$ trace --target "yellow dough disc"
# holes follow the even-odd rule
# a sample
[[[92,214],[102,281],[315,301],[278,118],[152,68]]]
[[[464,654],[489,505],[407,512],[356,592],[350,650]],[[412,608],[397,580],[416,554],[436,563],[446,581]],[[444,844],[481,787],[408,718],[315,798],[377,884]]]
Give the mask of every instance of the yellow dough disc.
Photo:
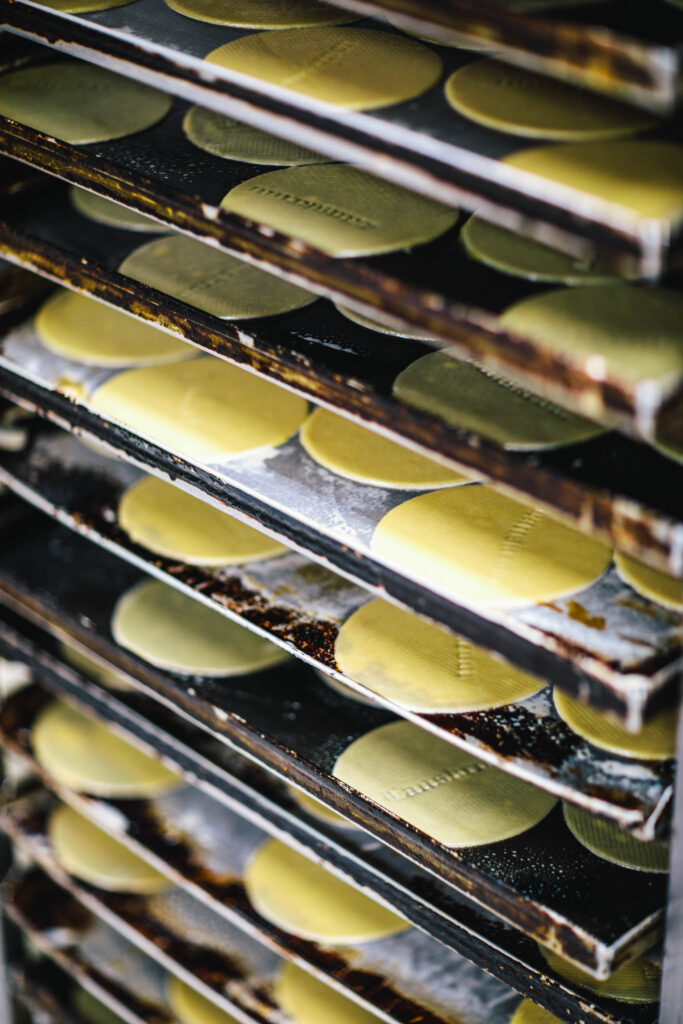
[[[366,942],[396,934],[410,927],[408,923],[364,894],[278,840],[270,838],[261,846],[248,864],[244,877],[244,884],[250,901],[258,913],[276,927],[304,939],[329,944],[349,944]]]
[[[667,142],[631,140],[613,140],[608,142],[570,143],[526,149],[505,158],[505,163],[626,208],[643,217],[654,218],[679,217],[683,212],[683,146]]]
[[[442,487],[464,482],[467,478],[433,460],[418,454],[399,444],[372,432],[360,425],[325,409],[319,408],[305,422],[300,433],[301,443],[310,457],[330,471],[360,483],[393,489],[417,490]]]
[[[317,0],[166,0],[169,7],[181,14],[200,21],[242,28],[261,29],[293,29],[298,27],[338,25],[357,20],[358,16]]]
[[[182,780],[156,757],[141,751],[114,733],[102,723],[87,717],[68,705],[56,701],[42,711],[33,728],[31,740],[36,760],[58,783],[76,791],[106,798],[137,799],[153,798],[177,787]]]
[[[314,668],[314,670],[323,683],[338,694],[346,699],[368,706],[377,706],[376,701],[369,697],[364,696],[363,694],[337,679],[327,672],[318,668]]]
[[[600,138],[608,138],[649,129],[658,123],[656,118],[632,107],[535,72],[490,58],[474,61],[455,71],[447,81],[445,91],[448,102],[459,114],[489,128],[531,138],[582,141]]]
[[[208,566],[238,565],[277,556],[288,550],[283,545],[216,508],[155,477],[147,476],[133,484],[124,494],[119,504],[118,515],[119,524],[132,540],[153,552],[191,565]]]
[[[70,190],[70,199],[72,204],[83,216],[98,223],[117,228],[141,232],[158,233],[163,230],[162,226],[150,218],[125,207],[113,201],[95,194],[83,188],[72,186]]]
[[[653,761],[669,759],[675,757],[676,741],[676,714],[674,710],[657,713],[644,725],[639,733],[632,733],[603,713],[585,705],[555,687],[553,696],[556,708],[561,719],[576,733],[594,746],[625,757]]]
[[[308,405],[304,399],[246,371],[212,356],[159,367],[130,370],[111,378],[94,392],[91,403],[95,410],[118,421],[133,431],[187,459],[209,463],[282,444],[297,432],[307,415]]]
[[[570,804],[564,803],[564,813],[566,824],[578,842],[598,857],[623,867],[649,872],[667,873],[669,864],[669,850],[667,844],[659,841],[642,841],[633,837],[622,828]]]
[[[523,999],[517,1008],[509,1024],[562,1024],[560,1019],[551,1014],[549,1011],[539,1006],[529,999]]]
[[[54,10],[66,13],[81,14],[104,10],[125,5],[131,2],[131,0],[39,0],[40,6],[44,6]]]
[[[72,1000],[74,1009],[80,1018],[92,1024],[124,1024],[122,1018],[115,1013],[84,989],[79,987],[75,992]]]
[[[570,983],[602,997],[615,999],[628,1003],[653,1003],[658,1001],[661,983],[661,968],[649,960],[641,957],[619,968],[607,980],[597,980],[570,962],[548,949],[539,946],[540,951],[550,968]]]
[[[417,328],[412,329],[410,328],[401,329],[389,327],[380,322],[364,316],[351,309],[340,305],[335,305],[338,312],[348,319],[358,325],[383,334],[399,337],[421,340],[433,340],[434,336],[426,332],[422,332]]]
[[[432,240],[445,232],[457,222],[457,211],[349,166],[340,164],[329,164],[318,166],[304,166],[269,172],[244,181],[231,190],[220,203],[222,208],[271,227],[284,234],[294,236],[334,257],[351,257],[383,253],[408,248]]]
[[[347,828],[358,828],[355,824],[311,796],[301,791],[293,786],[288,786],[288,790],[295,801],[301,808],[313,817],[325,823]]]
[[[134,691],[134,687],[114,669],[106,666],[79,649],[60,641],[60,649],[65,661],[78,671],[109,689],[120,691]]]
[[[554,600],[586,588],[606,571],[611,561],[611,549],[559,523],[537,508],[519,503],[487,487],[477,484],[433,492],[411,499],[387,513],[376,528],[371,543],[372,552],[398,570],[449,597],[480,607],[517,608]]]
[[[683,580],[672,577],[651,568],[617,551],[615,555],[616,568],[621,578],[641,594],[647,598],[673,610],[683,610]]]
[[[86,296],[61,289],[51,296],[39,311],[35,323],[37,333],[44,346],[59,355],[89,365],[111,367],[135,365],[153,365],[181,360],[196,355],[193,347],[172,335]]]
[[[495,658],[483,649],[412,614],[381,600],[373,600],[359,609],[342,626],[335,643],[335,657],[343,673],[380,695],[409,710],[426,713],[468,713],[501,706],[520,700],[539,690],[542,684],[531,676]]]
[[[236,320],[277,315],[301,308],[315,301],[316,296],[199,241],[178,234],[167,236],[144,244],[128,256],[119,267],[119,272],[216,317]]]
[[[482,366],[456,358],[447,351],[438,351],[422,356],[400,373],[393,385],[393,394],[406,404],[438,416],[450,425],[474,431],[508,449],[529,450],[552,448],[584,441],[604,432],[604,428],[519,387]]]
[[[79,879],[104,890],[122,893],[149,894],[160,892],[170,886],[168,879],[127,848],[68,806],[62,805],[51,814],[48,829],[49,836],[56,860],[63,870]]]
[[[322,27],[255,33],[230,42],[207,54],[207,61],[335,105],[360,110],[380,108],[416,97],[435,85],[442,73],[442,62],[439,56],[423,44],[400,35],[372,29]]]
[[[644,379],[678,379],[683,371],[683,295],[671,290],[638,287],[633,285],[614,285],[552,290],[523,300],[509,307],[501,316],[499,322],[503,329],[531,341],[556,354],[582,358],[584,367],[595,379],[600,379],[608,370],[632,386]]]
[[[454,848],[472,847],[498,842],[521,834],[539,823],[552,809],[557,802],[556,798],[495,768],[476,760],[471,753],[460,750],[411,723],[400,721],[381,726],[353,742],[339,757],[334,768],[335,776],[377,804],[447,847]]]
[[[118,644],[159,668],[185,675],[197,675],[217,677],[243,675],[266,669],[287,659],[288,655],[278,647],[195,600],[156,580],[146,580],[130,589],[117,603],[112,618],[112,632]]]
[[[295,1024],[379,1024],[379,1018],[292,963],[286,963],[283,967],[275,988],[277,1002],[285,1011]]]
[[[0,114],[67,143],[79,145],[105,141],[133,134],[149,128],[166,116],[172,106],[172,99],[164,93],[95,65],[78,61],[60,61],[21,68],[0,76]]]
[[[183,119],[183,129],[190,142],[203,150],[221,158],[262,165],[292,165],[326,163],[329,158],[230,118],[203,107],[193,106]]]
[[[240,1024],[237,1020],[231,1015],[192,988],[179,978],[174,976],[169,976],[167,984],[167,994],[169,1006],[174,1016],[180,1024]]]

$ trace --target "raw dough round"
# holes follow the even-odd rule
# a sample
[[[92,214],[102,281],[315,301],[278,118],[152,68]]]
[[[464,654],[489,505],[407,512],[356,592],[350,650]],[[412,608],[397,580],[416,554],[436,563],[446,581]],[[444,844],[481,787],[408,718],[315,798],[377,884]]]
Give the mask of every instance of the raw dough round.
[[[532,1001],[524,998],[517,1008],[509,1024],[562,1024],[561,1020],[550,1013],[550,1012]]]
[[[359,16],[315,0],[166,0],[169,7],[183,15],[200,21],[241,28],[262,29],[293,29],[297,27],[339,25],[357,20]]]
[[[331,472],[360,483],[389,489],[420,490],[443,487],[465,482],[467,478],[437,462],[379,435],[356,423],[323,408],[317,408],[304,424],[300,432],[300,441],[310,457]]]
[[[206,998],[179,978],[172,975],[168,977],[167,992],[169,1007],[174,1016],[180,1024],[240,1024],[235,1018]]]
[[[525,698],[538,691],[543,684],[533,677],[494,657],[483,649],[410,613],[377,598],[364,605],[342,625],[335,644],[335,657],[343,673],[380,695],[411,711],[426,713],[469,713],[502,706]]]
[[[376,701],[364,695],[350,686],[338,680],[327,672],[318,668],[314,668],[314,670],[323,683],[338,694],[344,698],[366,706],[377,707]]]
[[[457,211],[352,167],[340,163],[315,166],[303,166],[268,172],[238,184],[222,200],[221,207],[251,220],[267,225],[284,234],[296,237],[334,257],[352,257],[384,253],[412,247],[432,240],[451,228],[458,219]]]
[[[557,802],[556,798],[495,768],[478,761],[472,755],[408,722],[398,721],[379,727],[353,742],[339,757],[334,768],[335,776],[391,813],[447,847],[454,848],[474,847],[503,841],[527,831],[544,819]]]
[[[407,404],[438,416],[450,425],[472,431],[509,449],[518,450],[534,450],[558,447],[587,440],[604,432],[604,428],[519,387],[482,366],[456,358],[446,350],[427,354],[408,366],[396,379],[392,389],[394,396]]]
[[[183,458],[206,463],[243,455],[282,444],[298,431],[308,412],[306,400],[242,369],[212,356],[159,367],[130,370],[109,379],[94,392],[91,402],[93,408],[165,448],[169,448]]]
[[[303,810],[313,817],[327,824],[331,824],[340,827],[355,829],[357,826],[321,802],[293,786],[288,786],[288,790],[295,801]]]
[[[153,126],[167,115],[172,105],[171,97],[150,87],[95,65],[79,61],[59,61],[25,67],[0,76],[0,114],[67,143],[81,145],[105,141],[137,133]]]
[[[412,329],[408,328],[403,329],[393,328],[389,327],[382,323],[362,315],[351,309],[340,305],[336,305],[337,311],[349,320],[362,327],[384,334],[397,337],[420,340],[434,340],[434,335],[421,331],[417,328]]]
[[[131,2],[131,0],[38,0],[40,6],[44,6],[64,13],[81,14],[104,10],[125,5]]]
[[[156,757],[139,750],[110,730],[107,726],[82,714],[68,705],[55,701],[42,711],[33,727],[31,740],[35,758],[44,770],[58,783],[75,791],[112,799],[147,799],[166,793],[180,785],[181,779]]]
[[[275,988],[277,1002],[285,1011],[295,1024],[379,1024],[378,1017],[292,963],[286,963],[283,967]]]
[[[240,565],[277,556],[289,550],[283,545],[218,509],[153,476],[146,476],[134,483],[122,496],[118,510],[119,525],[133,541],[142,545],[154,553],[191,565],[206,566]]]
[[[62,804],[51,813],[48,828],[49,837],[57,863],[70,875],[106,891],[121,893],[154,894],[170,887],[168,879],[127,848],[68,806]]]
[[[673,610],[683,610],[683,580],[672,577],[651,568],[627,556],[620,552],[616,552],[615,557],[616,568],[621,578],[638,592],[647,598],[663,606]]]
[[[199,241],[176,233],[144,244],[128,256],[119,267],[119,272],[185,303],[219,318],[236,320],[279,315],[309,305],[317,298],[308,292]]]
[[[611,561],[611,550],[601,543],[555,521],[538,508],[521,504],[485,486],[476,484],[431,492],[411,499],[388,512],[376,527],[371,543],[372,552],[397,570],[452,599],[480,607],[520,608],[557,599],[588,587],[606,571]]]
[[[667,873],[669,864],[669,849],[667,844],[659,841],[642,841],[633,837],[623,829],[566,802],[563,807],[566,824],[578,842],[598,857],[623,867],[649,872]]]
[[[35,323],[37,334],[45,347],[63,357],[88,365],[108,367],[163,364],[189,358],[196,354],[196,350],[190,345],[150,324],[137,320],[123,312],[105,305],[91,298],[61,288],[49,298],[39,311]]]
[[[658,713],[645,724],[639,733],[631,733],[603,713],[579,702],[556,687],[553,694],[556,709],[561,719],[578,735],[596,747],[625,757],[651,761],[665,760],[675,757],[676,743],[676,711],[666,711]]]
[[[79,649],[60,641],[60,650],[65,661],[78,671],[109,689],[120,691],[134,691],[134,687],[114,669],[102,664],[94,658]]]
[[[183,129],[190,142],[203,150],[221,158],[253,164],[282,166],[323,163],[329,162],[329,158],[235,120],[200,106],[192,106],[183,120]]]
[[[275,926],[300,938],[327,944],[351,944],[367,942],[396,934],[410,927],[408,923],[369,897],[278,840],[269,839],[260,847],[247,866],[244,877],[244,883],[249,900],[260,915]]]
[[[540,951],[550,968],[570,983],[600,996],[614,999],[629,1003],[653,1003],[658,1001],[661,983],[661,969],[655,964],[641,956],[619,968],[606,980],[597,980],[567,960],[548,949],[539,946]]]
[[[89,1024],[124,1024],[123,1019],[84,989],[79,986],[75,991],[73,997],[73,1007],[79,1018],[89,1022]]]
[[[439,56],[423,44],[400,35],[366,28],[333,28],[321,27],[257,33],[241,37],[210,52],[205,59],[209,62],[335,105],[360,110],[380,108],[414,98],[434,86],[442,75],[442,62]]]
[[[121,229],[149,233],[160,233],[164,228],[152,219],[111,200],[95,194],[83,188],[72,186],[69,193],[71,202],[81,215],[98,223]]]

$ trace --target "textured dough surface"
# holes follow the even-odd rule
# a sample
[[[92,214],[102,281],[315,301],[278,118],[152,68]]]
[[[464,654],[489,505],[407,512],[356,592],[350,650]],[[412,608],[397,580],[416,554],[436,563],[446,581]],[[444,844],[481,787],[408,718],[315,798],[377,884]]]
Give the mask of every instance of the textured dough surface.
[[[683,580],[672,577],[651,568],[617,551],[615,557],[616,568],[621,578],[643,596],[663,606],[673,610],[683,610]]]
[[[451,485],[464,482],[467,478],[433,460],[418,454],[351,421],[326,409],[318,408],[305,422],[300,433],[300,440],[308,455],[315,461],[332,472],[360,483],[392,489],[418,490]]]
[[[446,350],[423,355],[398,375],[392,389],[394,395],[407,404],[440,417],[448,424],[473,431],[509,449],[532,450],[557,447],[584,441],[604,432],[602,427],[516,385],[512,382],[475,363],[455,358]]]
[[[36,331],[43,345],[59,355],[88,365],[111,367],[138,365],[154,365],[177,361],[195,356],[196,349],[172,335],[86,296],[65,290],[59,290],[51,296],[41,308],[35,320]]]
[[[157,757],[144,753],[121,738],[101,723],[84,715],[67,705],[56,701],[42,711],[33,728],[31,740],[36,760],[59,783],[73,790],[107,798],[146,799],[168,792],[180,784],[180,778],[161,763]]]
[[[111,378],[94,392],[91,403],[94,409],[121,422],[124,426],[185,458],[202,462],[210,462],[245,454],[282,444],[297,432],[307,415],[308,405],[304,399],[246,371],[212,356],[166,366],[131,370]]]
[[[433,340],[434,336],[429,333],[421,331],[417,328],[407,328],[403,329],[389,327],[379,321],[373,319],[362,315],[353,310],[341,305],[336,305],[337,311],[346,318],[356,324],[376,332],[396,337],[423,340]]]
[[[89,63],[60,61],[21,68],[0,76],[0,114],[67,143],[81,145],[115,139],[139,132],[154,125],[165,117],[172,105],[171,97],[140,83]]]
[[[257,33],[237,39],[210,52],[205,59],[210,62],[338,106],[359,110],[380,108],[416,97],[435,85],[442,73],[442,61],[436,53],[421,43],[400,35],[372,29],[322,27]]]
[[[476,760],[471,753],[463,751],[408,722],[392,722],[368,733],[352,743],[339,757],[334,768],[335,776],[385,809],[449,848],[466,848],[498,842],[523,833],[545,818],[557,802],[556,798],[495,768]]]
[[[168,879],[149,865],[142,859],[70,807],[62,804],[51,814],[48,827],[49,838],[57,861],[66,872],[101,889],[120,893],[153,894],[168,888],[171,884]]]
[[[563,1024],[560,1020],[544,1008],[528,999],[523,999],[517,1008],[509,1024]]]
[[[269,839],[259,849],[248,864],[244,877],[244,884],[250,901],[260,915],[283,930],[302,938],[325,943],[355,943],[366,942],[396,934],[410,927],[408,923],[364,894],[278,840]]]
[[[657,841],[640,841],[613,823],[607,822],[571,804],[564,803],[564,813],[566,824],[578,842],[598,857],[623,867],[649,872],[667,873],[669,864],[669,850],[667,844]]]
[[[661,982],[661,969],[643,956],[619,968],[606,980],[597,980],[573,964],[546,948],[539,946],[540,951],[548,964],[556,973],[573,984],[595,994],[629,1003],[653,1003],[659,1000]]]
[[[608,569],[612,549],[559,523],[537,508],[519,503],[485,486],[476,484],[433,492],[413,498],[391,510],[376,527],[371,543],[372,552],[400,571],[447,596],[480,607],[519,608],[559,598],[588,587]]]
[[[150,218],[125,207],[113,201],[76,186],[72,186],[69,193],[71,202],[76,209],[85,217],[96,222],[121,229],[151,233],[158,233],[163,230],[162,226]]]
[[[174,1016],[180,1024],[240,1024],[235,1018],[206,998],[179,978],[169,975],[167,985],[167,994],[169,1006]]]
[[[376,701],[371,698],[364,695],[350,686],[334,677],[327,672],[314,666],[314,671],[323,683],[338,694],[346,699],[368,706],[377,707]]]
[[[288,790],[295,801],[302,809],[313,817],[323,822],[340,827],[356,829],[356,825],[308,794],[301,791],[293,786],[288,786]]]
[[[214,610],[156,580],[146,580],[127,591],[117,603],[112,618],[112,633],[120,645],[159,668],[185,675],[198,675],[212,677],[234,676],[252,673],[268,668],[287,659],[288,655],[273,643],[258,636]]]
[[[334,257],[351,257],[383,253],[411,247],[434,239],[454,225],[458,217],[457,211],[349,166],[340,163],[316,166],[303,166],[268,172],[238,184],[222,199],[221,208],[269,226],[286,235],[292,235]]]
[[[119,272],[216,317],[238,320],[282,314],[312,303],[317,298],[308,292],[201,242],[182,235],[170,235],[144,244],[128,256],[119,267]]]
[[[629,758],[654,761],[669,759],[675,757],[676,716],[673,711],[660,712],[651,718],[637,734],[632,733],[603,713],[585,705],[555,687],[553,696],[557,711],[561,719],[577,734],[598,748]]]
[[[373,1014],[292,963],[285,963],[281,971],[275,989],[277,1000],[295,1024],[378,1024],[379,1018]]]
[[[329,158],[306,149],[289,141],[270,134],[200,106],[192,106],[183,120],[183,130],[190,142],[201,149],[221,158],[249,163],[284,166],[323,163],[329,162]]]
[[[118,510],[119,524],[132,540],[157,554],[192,565],[205,566],[239,565],[276,556],[289,550],[283,545],[216,508],[155,477],[147,476],[133,484],[123,495]]]
[[[109,689],[121,691],[134,691],[134,686],[118,674],[116,670],[101,663],[81,650],[60,641],[59,645],[64,660],[75,669]]]
[[[357,20],[358,16],[325,3],[314,0],[166,0],[170,8],[190,18],[206,22],[243,28],[262,29],[291,29],[299,27],[337,25]]]

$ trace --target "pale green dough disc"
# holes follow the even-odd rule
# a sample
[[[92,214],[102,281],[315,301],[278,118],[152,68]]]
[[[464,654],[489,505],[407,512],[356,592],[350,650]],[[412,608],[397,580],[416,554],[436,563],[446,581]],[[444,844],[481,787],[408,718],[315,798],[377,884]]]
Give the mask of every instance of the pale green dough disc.
[[[84,216],[89,219],[105,225],[122,229],[150,233],[161,233],[163,227],[150,218],[140,214],[117,203],[76,186],[72,186],[70,190],[70,199],[75,208]]]
[[[79,987],[73,995],[73,1006],[79,1017],[91,1024],[124,1024],[124,1020],[84,989]]]
[[[556,1017],[547,1010],[528,999],[523,999],[517,1008],[511,1020],[510,1024],[562,1024],[559,1018]]]
[[[604,432],[604,428],[523,389],[483,367],[451,356],[446,350],[422,356],[400,373],[393,385],[393,395],[407,404],[438,416],[450,425],[474,431],[508,449],[533,450],[557,447],[584,441]]]
[[[131,0],[37,0],[41,5],[51,9],[66,13],[81,14],[104,10],[125,5],[131,2]]]
[[[217,249],[177,233],[144,244],[128,256],[119,267],[119,272],[216,317],[232,319],[244,319],[282,314],[303,307],[315,301],[316,296]]]
[[[669,849],[667,844],[659,841],[642,841],[632,837],[626,830],[566,802],[563,807],[566,824],[577,840],[592,853],[605,860],[623,867],[648,872],[667,873],[669,864]]]
[[[377,705],[375,700],[364,695],[350,686],[338,680],[327,672],[315,666],[314,671],[322,682],[328,687],[339,695],[354,702],[368,706],[376,707]]]
[[[359,19],[357,15],[317,0],[166,0],[169,7],[181,14],[200,21],[243,28],[262,29],[290,29],[311,26],[323,26],[344,24]]]
[[[659,998],[661,982],[661,968],[643,956],[629,962],[619,968],[606,980],[597,980],[574,964],[550,950],[539,945],[539,949],[549,966],[561,977],[575,985],[597,995],[629,1003],[655,1003]]]
[[[168,976],[167,993],[169,1006],[178,1024],[242,1024],[231,1015],[177,977]]]
[[[183,119],[183,129],[190,142],[203,150],[221,158],[253,164],[282,166],[325,163],[329,162],[329,158],[306,149],[288,141],[199,106],[193,106]]]
[[[213,677],[244,675],[260,671],[287,660],[288,655],[274,644],[195,600],[156,580],[147,580],[131,588],[118,602],[113,613],[111,629],[117,643],[158,668],[180,674]]]
[[[60,650],[65,661],[79,672],[99,683],[108,689],[119,691],[134,691],[135,687],[114,669],[107,666],[82,650],[60,640]]]
[[[355,829],[357,826],[324,804],[308,794],[301,791],[293,786],[288,786],[288,791],[298,805],[305,811],[312,816],[325,823],[347,828]]]
[[[624,757],[653,761],[670,759],[676,756],[676,734],[677,716],[674,710],[660,711],[647,721],[638,733],[632,733],[611,717],[592,707],[588,706],[555,687],[553,694],[556,711],[570,729],[596,747]]]
[[[98,66],[78,61],[60,61],[21,68],[0,76],[0,114],[67,143],[82,145],[116,139],[142,131],[154,125],[167,115],[172,105],[172,98],[147,86]]]
[[[220,203],[222,208],[271,227],[284,234],[295,237],[335,257],[351,257],[376,254],[410,248],[438,237],[455,224],[458,217],[457,211],[349,166],[340,164],[305,166],[269,172],[244,181],[231,190]]]
[[[335,305],[335,307],[344,317],[358,325],[383,334],[399,337],[421,340],[433,340],[433,335],[421,331],[417,328],[409,328],[401,329],[389,327],[378,321],[362,315],[351,309],[340,305]]]
[[[287,963],[283,966],[276,985],[276,996],[279,1003],[295,1024],[379,1024],[380,1018],[311,975],[293,963]]]
[[[621,578],[638,592],[647,598],[675,611],[683,611],[683,579],[673,577],[651,568],[627,556],[620,552],[616,552],[615,557],[616,568]]]

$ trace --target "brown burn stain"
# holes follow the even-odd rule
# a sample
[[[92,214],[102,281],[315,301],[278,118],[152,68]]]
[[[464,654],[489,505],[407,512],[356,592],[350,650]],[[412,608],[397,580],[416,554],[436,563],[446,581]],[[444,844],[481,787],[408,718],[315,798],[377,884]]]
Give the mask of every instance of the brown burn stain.
[[[583,624],[590,628],[603,631],[606,627],[606,620],[604,616],[594,615],[589,612],[585,607],[575,600],[569,600],[567,612],[570,618]]]

